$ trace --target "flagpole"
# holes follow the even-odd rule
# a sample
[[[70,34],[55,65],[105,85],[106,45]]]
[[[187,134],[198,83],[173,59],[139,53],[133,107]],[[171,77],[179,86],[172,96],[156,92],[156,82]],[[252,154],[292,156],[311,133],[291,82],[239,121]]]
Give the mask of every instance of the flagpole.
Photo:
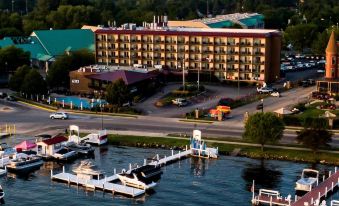
[[[255,196],[255,180],[253,180],[251,189],[252,191],[252,200],[254,200]]]

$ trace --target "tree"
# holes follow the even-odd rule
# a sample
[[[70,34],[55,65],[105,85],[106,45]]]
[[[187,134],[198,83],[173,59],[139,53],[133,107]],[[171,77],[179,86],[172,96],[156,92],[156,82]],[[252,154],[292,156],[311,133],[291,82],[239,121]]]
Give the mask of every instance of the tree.
[[[45,81],[36,69],[31,69],[25,76],[23,83],[21,87],[21,91],[28,95],[46,94],[47,90],[47,85]]]
[[[30,53],[28,52],[26,52],[21,49],[14,46],[11,46],[7,47],[0,49],[0,68],[4,71],[8,72],[15,71],[19,66],[26,65],[24,64],[29,65],[30,63]]]
[[[22,65],[24,66],[19,67],[11,77],[9,81],[9,87],[13,90],[20,93],[22,85],[24,81],[25,76],[27,75],[32,68],[26,65]]]
[[[278,117],[274,114],[269,112],[267,113],[257,113],[249,117],[245,125],[245,131],[243,134],[243,139],[251,141],[257,143],[261,145],[261,150],[264,151],[264,145],[267,143],[276,143],[282,138],[284,129],[284,124],[281,118]]]
[[[319,148],[323,147],[328,146],[328,143],[330,143],[332,139],[333,133],[327,130],[327,123],[326,119],[312,118],[313,119],[308,118],[304,123],[304,127],[303,130],[297,132],[297,141],[312,150],[315,155],[319,149]]]
[[[48,70],[47,75],[47,79],[48,85],[52,88],[56,88],[60,87],[67,88],[69,87],[69,72],[80,68],[81,67],[89,65],[94,64],[95,60],[93,54],[87,50],[80,50],[71,53],[62,55],[56,58],[56,61],[52,63],[51,68]]]
[[[124,81],[120,78],[107,86],[106,89],[106,101],[111,104],[116,105],[118,105],[120,108],[129,98],[129,91]]]
[[[291,43],[295,49],[301,52],[303,52],[304,48],[310,48],[312,43],[315,38],[316,34],[317,26],[313,24],[300,24],[293,26],[288,26],[285,31],[284,36],[286,39],[287,43]]]

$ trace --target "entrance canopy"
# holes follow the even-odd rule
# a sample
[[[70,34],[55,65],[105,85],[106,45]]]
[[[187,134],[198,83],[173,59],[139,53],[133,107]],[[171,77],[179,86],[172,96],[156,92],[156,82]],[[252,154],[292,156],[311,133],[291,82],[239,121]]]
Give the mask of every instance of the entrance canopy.
[[[15,146],[15,149],[28,150],[32,149],[36,147],[36,144],[31,142],[27,140],[24,141],[19,144]]]

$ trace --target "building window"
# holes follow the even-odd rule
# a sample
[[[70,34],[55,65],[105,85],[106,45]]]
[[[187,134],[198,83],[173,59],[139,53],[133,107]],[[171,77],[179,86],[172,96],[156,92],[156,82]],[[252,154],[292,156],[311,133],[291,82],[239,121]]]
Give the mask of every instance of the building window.
[[[332,65],[336,65],[336,57],[332,57]]]

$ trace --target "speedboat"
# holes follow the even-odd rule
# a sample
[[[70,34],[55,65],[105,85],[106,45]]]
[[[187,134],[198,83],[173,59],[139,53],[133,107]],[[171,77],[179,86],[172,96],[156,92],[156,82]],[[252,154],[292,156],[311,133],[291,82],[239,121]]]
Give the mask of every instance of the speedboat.
[[[42,158],[34,155],[29,155],[22,153],[18,153],[14,155],[10,162],[6,167],[8,171],[13,172],[22,172],[31,171],[37,169],[38,169],[43,165],[43,161]]]
[[[318,185],[319,181],[319,171],[311,169],[305,169],[302,171],[302,175],[301,177],[296,183],[296,185],[295,190],[301,192],[308,192],[312,190],[312,188],[313,188]]]
[[[89,134],[86,136],[82,138],[82,141],[86,142],[84,143],[94,144],[99,146],[107,143],[108,139],[107,137],[107,133],[106,130],[102,130],[97,133],[93,133]]]
[[[65,147],[74,151],[79,155],[93,155],[94,153],[94,148],[92,147],[88,144],[78,143],[80,144],[73,142],[67,142],[65,145]]]
[[[55,159],[64,161],[71,160],[75,158],[77,154],[76,152],[66,147],[64,147],[62,148],[53,154],[53,156]]]
[[[117,174],[118,177],[122,184],[140,189],[147,190],[152,188],[156,186],[156,182],[161,178],[162,173],[161,168],[156,166],[150,165],[144,165],[146,166],[139,167],[128,171],[123,173]]]
[[[5,193],[1,185],[0,186],[0,204],[5,204],[4,198],[5,194]]]
[[[104,172],[101,171],[97,169],[97,167],[90,161],[81,161],[79,165],[75,168],[72,171],[76,174],[79,179],[91,180],[92,179],[99,180],[104,178]]]

